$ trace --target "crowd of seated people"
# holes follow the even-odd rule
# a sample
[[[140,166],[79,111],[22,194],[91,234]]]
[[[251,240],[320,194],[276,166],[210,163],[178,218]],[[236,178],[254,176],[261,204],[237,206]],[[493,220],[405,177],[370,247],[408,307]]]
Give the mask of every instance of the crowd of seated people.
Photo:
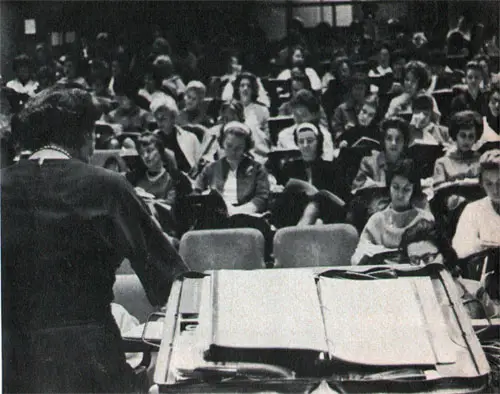
[[[443,185],[466,181],[488,190],[494,182],[482,173],[481,154],[497,147],[500,140],[499,127],[500,79],[497,65],[489,55],[492,46],[482,45],[461,57],[459,66],[447,56],[458,46],[457,37],[464,38],[460,30],[453,32],[442,46],[429,49],[430,41],[424,33],[367,42],[361,37],[353,42],[337,40],[326,56],[326,68],[316,66],[323,63],[302,29],[292,40],[272,53],[267,72],[262,73],[247,60],[253,58],[246,47],[224,48],[224,62],[215,75],[206,75],[195,67],[202,63],[202,55],[194,62],[175,51],[164,37],[158,37],[140,53],[126,53],[120,44],[112,49],[109,35],[98,35],[94,47],[53,60],[45,45],[38,45],[34,59],[22,53],[13,60],[14,79],[2,85],[2,115],[13,118],[29,99],[54,84],[89,91],[101,115],[98,123],[111,125],[114,134],[125,147],[136,149],[141,167],[129,169],[125,176],[144,200],[157,200],[169,214],[154,213],[167,235],[182,237],[175,207],[191,196],[215,189],[229,208],[226,214],[258,217],[270,230],[266,237],[282,226],[315,225],[337,221],[352,223],[360,234],[360,244],[351,261],[356,264],[377,251],[397,248],[405,231],[421,219],[447,224],[446,234],[460,238],[476,236],[460,223],[472,221],[471,207],[483,212],[493,207],[455,188],[445,198],[445,205],[433,204],[431,200],[442,197]],[[2,140],[2,150],[19,153],[30,148],[19,145],[13,127]],[[279,118],[290,123],[276,131],[270,125]],[[293,180],[299,180],[315,188],[297,190]]]
[[[0,156],[3,168],[17,165],[13,159],[33,147],[23,146],[16,116],[32,98],[55,87],[87,90],[99,114],[99,125],[109,125],[116,138],[114,148],[136,151],[137,165],[123,172],[129,199],[144,201],[154,222],[174,246],[188,229],[252,226],[262,231],[266,240],[266,258],[272,263],[272,242],[275,231],[283,227],[320,225],[339,222],[352,224],[359,233],[359,245],[348,264],[377,263],[376,256],[391,252],[390,262],[420,265],[439,263],[453,270],[459,261],[500,246],[500,79],[498,66],[489,55],[492,46],[468,47],[459,67],[449,64],[447,54],[455,54],[468,43],[467,36],[459,28],[447,37],[448,49],[436,48],[427,55],[428,39],[423,35],[377,42],[336,43],[327,56],[328,66],[321,70],[308,39],[298,36],[296,45],[277,49],[269,72],[261,73],[243,58],[242,48],[232,48],[217,75],[206,75],[173,50],[166,39],[158,36],[145,52],[127,56],[119,48],[103,50],[110,36],[100,34],[87,55],[69,53],[55,61],[44,44],[38,45],[34,59],[22,53],[12,61],[15,78],[2,84]],[[485,305],[489,317],[498,313],[498,294],[478,295],[480,285],[466,281],[467,272],[455,279],[463,299],[478,296]],[[187,223],[190,202],[203,200],[207,215]],[[207,196],[219,195],[225,209],[213,208]],[[273,135],[271,124],[280,118],[290,121]],[[278,61],[286,51],[291,62]],[[212,90],[215,78],[221,85]]]

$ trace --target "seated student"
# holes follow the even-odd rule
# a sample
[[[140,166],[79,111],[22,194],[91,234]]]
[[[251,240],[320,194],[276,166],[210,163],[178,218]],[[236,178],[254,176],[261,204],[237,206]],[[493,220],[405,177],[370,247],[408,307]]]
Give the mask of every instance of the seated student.
[[[350,146],[362,137],[367,137],[375,140],[379,140],[379,133],[377,123],[379,103],[378,96],[374,94],[365,98],[362,106],[356,117],[356,123],[353,125],[352,123],[347,125],[346,132],[341,135],[339,146],[341,148]]]
[[[493,83],[492,82],[489,94],[488,107],[487,113],[484,120],[490,130],[494,132],[494,135],[490,133],[491,137],[489,139],[498,139],[500,132],[500,81],[497,81]],[[489,136],[483,135],[482,139],[487,140]],[[486,126],[485,129],[486,132]]]
[[[308,90],[312,92],[312,90],[309,79],[305,73],[302,69],[298,67],[294,67],[291,72],[290,89],[290,100],[286,101],[279,108],[277,113],[281,116],[289,116],[293,115],[293,112],[291,104],[292,99],[296,96],[299,91],[304,89]],[[320,106],[320,125],[328,129],[328,118],[322,106]]]
[[[160,139],[152,133],[145,131],[137,141],[136,145],[137,151],[143,162],[146,168],[127,173],[127,178],[133,186],[139,188],[152,195],[157,199],[170,206],[174,205],[176,194],[175,181],[168,166],[169,160],[166,155],[165,148]]]
[[[7,82],[6,87],[13,90],[17,93],[21,94],[25,94],[31,97],[35,95],[38,88],[38,82],[34,81],[31,77],[31,58],[24,54],[15,57],[13,61],[13,68],[16,78]]]
[[[391,56],[390,49],[387,44],[382,44],[378,52],[377,61],[377,67],[369,70],[368,77],[373,78],[382,77],[387,75],[394,74],[390,64]],[[370,92],[375,93],[379,92],[379,87],[371,84],[370,88]]]
[[[387,208],[372,215],[366,224],[361,234],[357,248],[351,260],[352,265],[358,265],[365,256],[384,251],[386,249],[391,249],[398,248],[400,244],[402,235],[406,229],[412,226],[421,219],[425,219],[430,221],[434,221],[433,215],[428,211],[415,207],[412,202],[412,197],[416,196],[420,191],[420,179],[416,176],[417,172],[411,160],[402,160],[388,172],[387,179],[387,184],[390,194],[390,204]]]
[[[108,78],[102,71],[96,71],[91,74],[90,78],[91,84],[91,94],[99,110],[104,114],[109,114],[110,111],[118,105],[117,101],[112,98],[108,88]]]
[[[458,222],[452,244],[459,258],[464,258],[488,248],[500,246],[500,150],[492,150],[484,153],[481,157],[479,162],[480,170],[479,177],[481,186],[488,195],[482,199],[469,203],[463,211]]]
[[[297,179],[307,182],[319,190],[325,190],[334,193],[342,192],[346,185],[340,185],[335,173],[335,168],[332,162],[326,161],[321,158],[323,143],[323,135],[315,124],[309,123],[302,123],[295,128],[294,137],[301,153],[301,159],[288,162],[284,166],[278,183],[285,186],[290,179]],[[290,192],[286,187],[282,197],[277,203],[273,216],[278,219],[274,223],[280,227],[297,224],[302,225],[314,224],[319,217],[324,222],[328,222],[328,212],[321,208],[319,201],[313,197],[309,198],[305,193]]]
[[[235,120],[223,126],[220,144],[224,148],[225,156],[206,166],[198,177],[194,188],[195,192],[200,193],[208,189],[214,189],[221,194],[227,205],[229,214],[252,214],[262,212],[266,209],[270,190],[267,172],[263,166],[251,158],[249,154],[253,144],[252,132],[248,126]]]
[[[347,100],[338,106],[335,110],[331,121],[334,138],[335,141],[339,141],[347,130],[354,127],[358,124],[357,116],[362,107],[368,91],[367,77],[359,73],[354,75],[351,81],[351,86]]]
[[[313,93],[307,90],[300,90],[297,94],[290,102],[294,119],[295,125],[289,127],[282,130],[278,135],[277,147],[281,150],[289,150],[298,149],[294,136],[294,131],[297,125],[304,123],[310,123],[319,124],[320,112],[320,103]],[[322,158],[328,161],[332,161],[334,156],[333,143],[331,135],[327,129],[319,125],[319,128],[323,135],[323,149]]]
[[[153,100],[159,96],[165,95],[162,89],[162,75],[160,67],[151,65],[152,66],[147,67],[143,77],[144,79],[144,86],[138,90],[138,97],[142,98],[150,104]]]
[[[409,132],[408,123],[404,120],[398,117],[394,117],[383,120],[380,126],[382,152],[374,151],[371,156],[364,157],[361,161],[358,172],[353,182],[352,189],[353,192],[360,188],[373,186],[384,187],[386,184],[386,174],[387,170],[405,156],[408,145],[409,137]]]
[[[64,77],[60,79],[57,83],[61,85],[77,85],[83,89],[89,89],[89,86],[84,77],[80,75],[80,64],[77,58],[67,54],[64,58],[64,62],[63,67]]]
[[[267,154],[270,150],[271,145],[268,122],[270,116],[268,108],[257,101],[259,94],[259,89],[256,76],[252,73],[244,72],[238,76],[234,82],[234,90],[233,99],[240,101],[244,108],[245,122],[250,128],[253,134],[254,148],[252,153],[257,161],[264,163],[267,159]]]
[[[427,93],[431,93],[437,90],[446,89],[450,89],[453,84],[453,70],[446,64],[447,60],[446,53],[442,50],[432,50],[427,57],[429,66],[431,70],[431,82]]]
[[[453,98],[451,105],[451,114],[461,111],[468,110],[477,112],[482,116],[486,116],[487,112],[487,101],[485,93],[481,92],[480,85],[483,78],[483,70],[477,61],[469,61],[466,66],[466,81],[467,85],[466,89]]]
[[[397,115],[411,114],[413,102],[416,97],[421,94],[425,94],[430,84],[430,76],[426,64],[420,61],[411,61],[406,64],[404,71],[405,75],[404,80],[404,90],[402,94],[393,98],[390,103],[385,117],[399,116]],[[433,102],[432,113],[432,121],[438,124],[441,114],[434,98],[432,98]]]
[[[432,121],[432,112],[433,104],[432,97],[428,95],[418,95],[413,102],[413,113],[410,125],[410,137],[409,146],[420,143],[423,144],[438,144],[448,148],[452,145],[453,142],[449,136],[448,129],[444,126],[440,126]]]
[[[38,82],[38,86],[36,90],[37,93],[41,91],[54,85],[56,76],[54,71],[53,70],[53,69],[48,66],[42,66],[37,70],[36,74],[36,78]]]
[[[347,97],[350,90],[350,86],[352,71],[352,66],[350,60],[345,56],[339,56],[332,61],[331,68],[331,73],[325,74],[324,78],[322,101],[324,108],[327,113],[333,113],[334,109],[338,107]]]
[[[175,125],[176,118],[179,111],[175,101],[171,96],[164,95],[157,98],[150,104],[150,109],[158,125],[158,129],[155,133],[163,143],[165,147],[174,153],[177,168],[184,173],[188,173],[198,160],[200,155],[200,144],[197,138],[194,134],[183,129]]]
[[[304,67],[306,60],[306,53],[305,49],[300,45],[296,45],[292,50],[292,59],[291,57],[292,66]],[[305,72],[308,77],[310,81],[312,90],[318,92],[316,91],[321,91],[322,86],[321,81],[317,73],[313,68],[309,67],[305,67]],[[278,75],[277,79],[283,80],[287,80],[291,78],[291,69],[285,69]]]
[[[476,178],[479,174],[479,158],[480,154],[472,149],[482,134],[483,126],[481,118],[479,114],[471,111],[464,111],[454,114],[450,120],[450,128],[449,130],[450,136],[455,142],[455,148],[447,154],[436,161],[433,175],[434,187],[444,182],[450,182],[467,178]]]
[[[209,127],[213,125],[213,121],[207,115],[203,106],[203,101],[206,94],[206,87],[201,81],[190,81],[186,87],[184,95],[184,100],[185,108],[181,110],[177,120],[177,125],[182,126],[189,124],[200,124],[206,127]]]
[[[210,128],[207,133],[206,133],[201,145],[202,158],[205,163],[209,163],[217,160],[223,156],[223,150],[220,145],[219,142],[224,125],[232,121],[237,121],[241,123],[245,121],[243,104],[236,100],[231,100],[222,103],[219,113],[217,124]]]
[[[494,304],[486,292],[479,298],[481,286],[480,282],[473,280],[463,278],[457,273],[456,266],[457,255],[447,240],[436,227],[435,223],[427,220],[421,219],[403,233],[399,247],[404,261],[416,266],[422,266],[430,264],[443,264],[452,274],[464,307],[465,306],[470,317],[476,319],[497,316],[499,311],[498,306]],[[483,305],[477,305],[479,301]]]
[[[136,84],[131,79],[119,79],[114,83],[115,99],[118,103],[118,108],[106,114],[103,115],[102,120],[106,122],[120,125],[123,132],[142,132],[148,129],[148,124],[154,119],[149,112],[142,109],[136,104],[137,94]]]
[[[486,55],[482,54],[478,54],[472,59],[477,62],[478,62],[482,69],[482,72],[483,78],[481,82],[480,87],[481,91],[486,92],[490,90],[492,81],[492,73],[490,73],[490,68],[489,64],[490,62],[490,58]]]
[[[236,79],[242,72],[242,67],[239,60],[238,56],[232,53],[228,60],[230,71],[229,69],[229,73],[221,77],[221,82],[225,84],[222,91],[221,98],[224,101],[229,101],[233,99],[234,93],[234,88],[233,84]],[[269,108],[270,106],[270,100],[269,96],[262,83],[261,79],[257,77],[258,93],[257,101],[262,104]]]
[[[157,56],[153,62],[153,66],[157,68],[161,74],[162,82],[162,87],[170,92],[172,96],[176,100],[182,97],[185,91],[185,85],[180,76],[175,73],[175,68],[170,56],[166,55]]]

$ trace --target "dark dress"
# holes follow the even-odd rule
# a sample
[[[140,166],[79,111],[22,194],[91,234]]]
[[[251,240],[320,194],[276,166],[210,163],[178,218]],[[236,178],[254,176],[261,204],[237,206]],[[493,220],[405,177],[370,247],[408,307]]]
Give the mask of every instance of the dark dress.
[[[121,344],[121,336],[110,310],[116,271],[124,258],[128,258],[141,281],[152,305],[165,305],[174,276],[187,270],[186,266],[148,214],[145,207],[125,178],[108,170],[91,166],[75,159],[65,160],[46,160],[40,165],[38,161],[26,160],[1,171],[2,276],[3,350],[4,391],[15,392],[128,392],[134,390],[134,375],[126,363]]]

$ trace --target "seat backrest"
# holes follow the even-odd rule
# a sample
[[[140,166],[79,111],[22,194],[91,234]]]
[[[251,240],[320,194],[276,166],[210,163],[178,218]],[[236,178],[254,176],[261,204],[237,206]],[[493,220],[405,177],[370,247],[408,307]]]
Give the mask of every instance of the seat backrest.
[[[350,265],[350,260],[355,250],[359,239],[357,231],[352,225],[346,224],[330,224],[326,225],[315,225],[300,227],[288,227],[278,230],[274,238],[274,253],[277,267],[299,267],[322,266],[346,266]]]
[[[146,322],[147,318],[154,310],[147,297],[143,287],[137,275],[133,274],[117,274],[113,289],[114,293],[114,302],[123,306],[129,313],[135,317],[142,323]]]
[[[202,272],[206,270],[221,269],[256,269],[264,267],[264,238],[261,232],[255,229],[247,228],[240,228],[236,229],[206,230],[190,231],[185,233],[181,239],[179,253],[184,260],[193,271],[198,271]]]

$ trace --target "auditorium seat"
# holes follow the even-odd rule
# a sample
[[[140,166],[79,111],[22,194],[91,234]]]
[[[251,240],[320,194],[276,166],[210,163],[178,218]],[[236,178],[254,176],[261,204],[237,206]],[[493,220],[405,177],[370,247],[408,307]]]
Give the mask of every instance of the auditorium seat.
[[[328,225],[316,225],[300,227],[288,227],[278,230],[274,238],[274,253],[276,261],[276,267],[283,268],[321,266],[345,266],[350,265],[350,259],[354,252],[358,242],[359,237],[355,228],[348,224],[330,224]]]
[[[247,228],[240,228],[236,229],[202,230],[186,232],[181,239],[179,252],[181,256],[190,268],[194,271],[201,271],[219,269],[256,269],[265,267],[264,258],[264,238],[261,232],[255,229]]]

